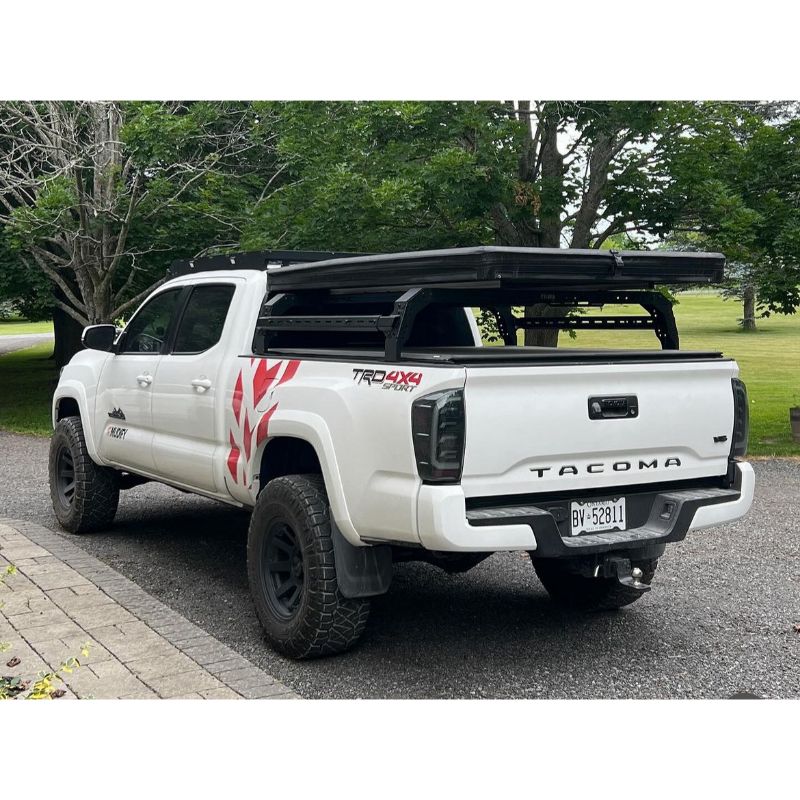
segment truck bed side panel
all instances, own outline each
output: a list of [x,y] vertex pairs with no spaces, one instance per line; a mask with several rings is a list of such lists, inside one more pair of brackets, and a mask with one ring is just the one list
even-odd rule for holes
[[[227,465],[226,482],[232,495],[249,506],[255,502],[258,472],[262,457],[269,460],[269,442],[276,436],[302,437],[315,447],[321,463],[333,514],[343,533],[356,544],[359,537],[417,543],[416,503],[420,484],[413,452],[411,429],[411,404],[417,397],[440,389],[464,387],[464,368],[422,368],[399,365],[352,362],[239,358],[231,384],[234,388],[225,417],[232,446]],[[413,373],[419,384],[402,380]]]

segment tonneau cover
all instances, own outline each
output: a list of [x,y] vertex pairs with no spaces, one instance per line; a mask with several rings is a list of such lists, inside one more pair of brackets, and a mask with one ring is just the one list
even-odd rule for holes
[[[541,365],[603,363],[650,363],[716,360],[723,357],[719,351],[642,350],[616,349],[488,346],[482,347],[411,348],[402,350],[402,360],[420,363],[473,366],[520,365]],[[267,352],[267,356],[303,359],[320,359],[357,362],[362,361],[385,361],[384,351],[375,349],[299,348],[277,348]]]

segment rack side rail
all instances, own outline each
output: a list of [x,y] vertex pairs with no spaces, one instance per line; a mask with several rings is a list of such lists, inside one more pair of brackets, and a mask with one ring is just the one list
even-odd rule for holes
[[[505,345],[516,346],[517,330],[529,328],[549,328],[587,330],[598,329],[653,329],[663,350],[679,350],[679,337],[671,305],[661,292],[650,291],[578,290],[573,289],[541,291],[516,288],[462,288],[412,287],[401,293],[384,295],[383,300],[391,305],[391,312],[386,314],[359,314],[347,313],[348,300],[342,296],[316,291],[313,295],[320,306],[333,308],[344,313],[306,314],[292,314],[291,309],[302,303],[304,292],[279,293],[266,298],[258,320],[253,341],[253,352],[258,355],[267,354],[277,333],[289,331],[318,331],[341,332],[364,331],[381,332],[384,337],[384,355],[387,362],[399,362],[407,345],[416,319],[421,313],[432,305],[472,307],[477,305],[492,309]],[[532,318],[516,317],[512,311],[512,306],[542,304],[560,308],[597,307],[614,304],[635,304],[641,306],[648,314],[603,317],[562,314],[558,316]]]

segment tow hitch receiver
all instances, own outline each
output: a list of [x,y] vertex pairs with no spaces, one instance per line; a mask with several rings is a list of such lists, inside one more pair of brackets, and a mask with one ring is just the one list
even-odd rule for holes
[[640,580],[643,574],[640,568],[631,566],[630,559],[614,556],[608,556],[594,569],[594,577],[616,578],[619,583],[643,594],[652,588]]

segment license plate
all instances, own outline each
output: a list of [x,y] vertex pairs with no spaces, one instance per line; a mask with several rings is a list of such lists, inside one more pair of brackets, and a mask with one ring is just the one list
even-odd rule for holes
[[626,530],[626,516],[625,497],[612,500],[589,501],[584,503],[578,502],[571,502],[571,532],[573,536],[583,533],[592,533],[615,530]]

